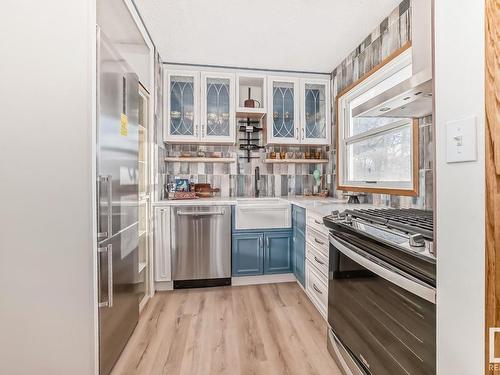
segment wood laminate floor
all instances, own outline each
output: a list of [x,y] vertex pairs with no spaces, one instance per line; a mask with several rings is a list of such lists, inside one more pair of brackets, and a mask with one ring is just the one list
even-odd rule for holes
[[327,324],[300,287],[294,282],[289,283],[182,290],[157,293],[145,308],[135,331],[113,371],[112,375],[135,374],[195,375],[222,374],[235,375],[240,374],[251,375],[297,374],[340,375],[341,373],[327,351],[326,342]]

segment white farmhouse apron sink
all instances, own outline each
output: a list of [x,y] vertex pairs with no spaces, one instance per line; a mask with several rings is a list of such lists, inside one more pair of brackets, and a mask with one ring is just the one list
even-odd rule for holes
[[253,199],[238,199],[235,208],[235,229],[239,230],[246,229],[268,229],[291,228],[291,204],[282,200],[275,198],[255,198]]

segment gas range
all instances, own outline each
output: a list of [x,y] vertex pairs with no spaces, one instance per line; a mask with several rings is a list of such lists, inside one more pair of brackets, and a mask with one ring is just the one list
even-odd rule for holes
[[348,242],[356,243],[375,256],[398,266],[402,265],[406,272],[408,267],[416,270],[417,278],[421,272],[425,281],[435,285],[435,263],[433,227],[433,211],[414,209],[401,209],[381,208],[379,209],[348,209],[342,212],[334,211],[324,218],[325,225],[330,228],[332,234],[343,239]]

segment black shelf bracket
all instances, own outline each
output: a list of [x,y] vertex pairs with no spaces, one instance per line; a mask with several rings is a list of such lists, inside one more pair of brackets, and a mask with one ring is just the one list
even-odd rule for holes
[[245,120],[241,120],[238,122],[241,126],[239,127],[239,131],[246,134],[246,138],[241,138],[238,140],[246,142],[239,146],[240,150],[245,150],[248,154],[242,158],[246,158],[249,163],[251,159],[259,158],[251,156],[251,151],[257,150],[265,148],[265,147],[252,142],[259,142],[260,138],[255,139],[253,135],[258,133],[264,129],[254,126],[255,125],[260,124],[260,121],[248,118]]

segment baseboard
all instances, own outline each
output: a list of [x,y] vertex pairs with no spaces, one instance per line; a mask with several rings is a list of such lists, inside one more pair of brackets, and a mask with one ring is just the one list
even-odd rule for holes
[[232,285],[235,286],[249,285],[264,284],[273,283],[292,282],[297,281],[293,273],[288,273],[286,274],[265,275],[253,276],[248,276],[232,277]]
[[308,295],[308,294],[305,287],[297,280],[297,282],[298,286],[302,289],[305,294]]
[[139,313],[141,313],[142,312],[144,308],[147,304],[150,299],[151,298],[149,294],[146,294],[142,299],[140,302],[139,307]]
[[163,282],[155,282],[155,291],[168,291],[173,290],[173,282],[171,281],[165,281]]
[[[286,274],[263,275],[255,276],[250,276],[232,277],[231,282],[232,286],[250,285],[265,284],[272,283],[293,282],[297,281],[293,273],[288,273]],[[169,291],[173,290],[173,281],[167,282],[155,282],[155,291]],[[302,286],[298,283],[301,288],[305,290]]]

